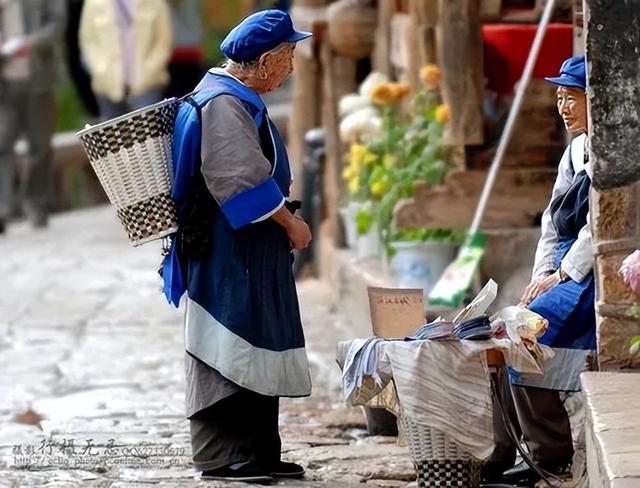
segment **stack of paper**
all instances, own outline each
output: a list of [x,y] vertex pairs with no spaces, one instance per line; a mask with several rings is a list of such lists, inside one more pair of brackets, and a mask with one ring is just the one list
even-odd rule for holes
[[417,329],[409,336],[404,339],[408,341],[417,340],[456,340],[457,338],[454,333],[454,325],[452,322],[443,320],[437,320],[437,321],[423,325]]
[[492,332],[489,317],[485,315],[481,315],[464,321],[457,325],[453,331],[457,338],[461,340],[484,340],[492,338]]

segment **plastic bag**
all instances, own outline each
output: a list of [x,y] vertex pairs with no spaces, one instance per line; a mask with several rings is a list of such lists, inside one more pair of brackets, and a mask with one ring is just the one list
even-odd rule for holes
[[491,325],[495,335],[499,337],[502,331],[514,344],[519,344],[524,341],[533,344],[537,344],[537,338],[542,336],[546,331],[548,327],[548,321],[538,314],[528,309],[517,306],[512,306],[502,309],[491,317]]

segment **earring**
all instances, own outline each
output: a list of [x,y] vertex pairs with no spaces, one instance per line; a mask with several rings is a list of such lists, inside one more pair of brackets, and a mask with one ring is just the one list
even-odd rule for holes
[[261,80],[265,80],[269,77],[268,76],[266,72],[267,71],[262,70],[261,69],[259,77]]

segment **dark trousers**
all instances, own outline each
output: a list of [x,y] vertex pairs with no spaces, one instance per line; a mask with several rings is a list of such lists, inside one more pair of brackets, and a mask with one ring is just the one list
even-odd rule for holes
[[0,81],[0,220],[9,218],[14,202],[15,144],[19,137],[23,136],[27,143],[27,151],[23,176],[20,189],[26,213],[35,220],[47,215],[53,183],[51,138],[54,130],[55,120],[54,114],[55,106],[52,91],[34,91],[32,84],[27,80],[23,82],[13,81]]
[[[511,385],[504,367],[498,375],[497,392],[501,397],[505,413],[513,427],[517,436],[522,438],[528,447],[531,456],[536,463],[544,468],[552,468],[569,464],[573,456],[573,445],[569,417],[560,397],[559,391],[553,390]],[[493,421],[496,446],[489,462],[503,469],[513,466],[516,456],[516,445],[509,435],[494,396]]]
[[252,461],[265,468],[273,466],[280,460],[281,448],[281,441],[278,430],[279,398],[266,396],[247,390],[242,390],[193,415],[190,419],[191,440],[194,464],[197,470],[209,470],[247,461]]

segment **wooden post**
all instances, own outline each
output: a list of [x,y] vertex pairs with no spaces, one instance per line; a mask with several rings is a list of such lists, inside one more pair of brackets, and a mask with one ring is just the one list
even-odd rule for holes
[[592,234],[596,256],[595,274],[597,282],[596,304],[597,320],[598,358],[600,368],[607,370],[633,367],[640,368],[640,358],[632,358],[629,353],[629,339],[635,334],[640,334],[640,321],[627,315],[627,309],[638,300],[619,276],[618,269],[623,259],[639,246],[640,238],[640,166],[637,161],[637,142],[640,137],[640,97],[638,91],[638,81],[640,77],[640,59],[637,54],[640,31],[640,4],[636,2],[613,2],[606,0],[587,0],[585,13],[590,115],[590,159],[593,169],[591,210]]
[[321,73],[318,47],[324,34],[326,11],[325,5],[328,0],[296,0],[291,10],[291,15],[297,29],[313,32],[314,36],[309,40],[304,41],[297,47],[294,59],[292,109],[288,127],[288,153],[295,174],[300,175],[292,190],[292,198],[300,198],[302,189],[301,181],[302,171],[302,165],[305,155],[304,137],[307,131],[322,124],[321,115]]
[[373,70],[384,74],[391,77],[393,72],[391,63],[390,54],[391,22],[392,17],[395,11],[396,4],[396,0],[379,0],[378,7],[378,27],[376,32],[375,45],[372,61]]
[[483,140],[483,124],[482,109],[484,81],[481,24],[479,9],[479,0],[439,0],[440,20],[437,29],[437,48],[439,64],[442,71],[443,97],[451,112],[451,120],[445,132],[445,140],[452,145],[463,146],[481,144]]
[[438,5],[437,1],[431,0],[410,0],[409,7],[409,28],[407,32],[408,54],[408,63],[407,71],[409,76],[407,80],[415,90],[420,87],[419,71],[422,66],[426,64],[436,63],[436,52],[435,31],[438,21]]
[[580,54],[584,54],[585,50],[585,44],[583,32],[584,31],[583,24],[584,19],[583,10],[583,0],[572,0],[572,12],[573,34],[573,52],[575,55]]
[[298,175],[297,184],[293,186],[292,198],[300,198],[301,194],[302,163],[305,157],[305,148],[304,137],[307,131],[321,125],[321,100],[319,96],[321,83],[319,64],[317,59],[304,56],[295,56],[294,63],[292,109],[288,127],[288,153],[294,173]]
[[329,40],[326,38],[321,41],[320,54],[323,70],[323,97],[322,118],[326,133],[326,158],[324,178],[324,196],[323,200],[328,214],[328,224],[325,228],[339,246],[342,242],[342,235],[339,231],[339,222],[338,207],[340,203],[339,198],[342,193],[339,189],[345,187],[340,177],[345,150],[339,136],[339,126],[338,101],[342,96],[357,90],[356,73],[356,62],[352,59],[334,56],[330,46]]

